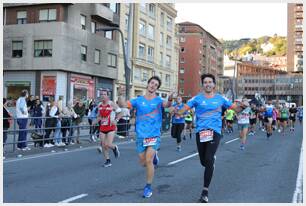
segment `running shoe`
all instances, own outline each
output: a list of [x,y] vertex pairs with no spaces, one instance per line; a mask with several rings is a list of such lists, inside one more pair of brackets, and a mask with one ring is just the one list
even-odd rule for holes
[[156,166],[157,166],[159,162],[159,158],[157,154],[157,150],[156,152],[153,159],[153,165]]
[[104,162],[104,167],[108,167],[112,166],[110,159],[107,159],[105,163]]
[[113,152],[115,157],[116,158],[120,157],[120,154],[117,144],[114,149],[113,148]]
[[97,149],[98,152],[101,153],[102,153],[102,147],[100,145]]
[[240,150],[244,151],[243,150],[245,149],[244,145],[240,145]]
[[146,186],[144,189],[143,196],[145,198],[150,198],[152,195],[152,189],[151,188]]
[[178,146],[176,150],[179,152],[181,152],[181,146]]
[[208,192],[209,191],[203,190],[200,197],[199,202],[202,203],[208,203]]

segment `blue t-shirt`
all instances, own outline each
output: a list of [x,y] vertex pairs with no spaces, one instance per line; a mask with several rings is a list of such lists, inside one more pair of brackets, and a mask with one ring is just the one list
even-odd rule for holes
[[[185,123],[185,117],[182,115],[180,116],[176,114],[175,113],[172,117],[172,123],[175,124],[181,123]],[[173,103],[172,106],[173,107],[177,109],[178,110],[182,109],[184,107],[184,103],[181,103],[179,106],[177,103]]]
[[272,117],[273,115],[273,110],[274,106],[272,105],[266,105],[266,109],[265,114],[264,112],[265,117]]
[[135,127],[137,138],[137,139],[141,139],[153,137],[160,137],[161,133],[162,119],[162,110],[163,104],[162,106],[163,101],[161,97],[158,96],[150,100],[148,100],[143,96],[139,96],[139,97],[131,99],[129,102],[131,107],[135,108],[136,110],[136,123]]
[[229,108],[232,104],[232,102],[219,94],[215,94],[212,98],[208,98],[203,95],[203,93],[200,93],[187,102],[187,105],[191,108],[195,107],[196,123],[196,132],[199,132],[205,129],[211,129],[220,134],[221,134],[222,122],[221,113],[222,115],[222,107],[226,108],[225,109]]

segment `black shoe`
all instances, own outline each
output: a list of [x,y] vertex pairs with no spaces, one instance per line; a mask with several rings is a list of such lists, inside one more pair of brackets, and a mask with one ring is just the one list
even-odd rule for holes
[[117,144],[114,149],[113,148],[113,152],[115,157],[116,158],[120,157],[120,154]]
[[110,159],[107,159],[105,163],[104,162],[104,167],[108,167],[112,166]]
[[208,203],[208,191],[207,190],[203,190],[200,198],[198,201],[201,203]]

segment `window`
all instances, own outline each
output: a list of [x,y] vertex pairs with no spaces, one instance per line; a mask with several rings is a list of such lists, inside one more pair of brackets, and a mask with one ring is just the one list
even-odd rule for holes
[[26,24],[27,22],[27,12],[25,11],[18,11],[17,14],[17,24]]
[[184,57],[181,57],[180,59],[180,63],[185,63],[185,61]]
[[142,78],[142,82],[147,82],[148,80],[148,76],[149,76],[147,71],[144,71],[143,74]]
[[136,80],[140,81],[141,79],[141,70],[139,68],[135,68],[133,71],[134,75],[134,80]]
[[153,4],[149,4],[149,16],[156,18],[155,17],[155,5]]
[[172,20],[173,19],[168,16],[167,19],[167,29],[170,31],[172,31],[172,27],[173,25]]
[[94,58],[94,63],[96,64],[100,64],[100,57],[101,51],[97,49],[95,49]]
[[148,38],[153,40],[154,38],[154,26],[153,26],[149,24],[148,27]]
[[182,88],[180,88],[180,91],[179,91],[182,96],[184,93],[184,89]]
[[166,66],[169,67],[170,67],[171,63],[171,56],[170,55],[166,55]]
[[165,45],[163,44],[164,42],[164,36],[163,32],[160,32],[160,46],[161,46]]
[[184,51],[185,53],[185,48],[183,47],[182,46],[180,50],[182,54]]
[[180,37],[180,42],[185,42],[186,38],[185,40],[185,37]]
[[145,13],[146,13],[146,4],[145,3],[141,3],[139,4],[140,8],[140,12],[141,11]]
[[13,41],[12,44],[12,57],[14,58],[18,58],[22,57],[23,47],[23,42],[21,41]]
[[127,14],[125,14],[125,30],[128,31],[128,27],[129,15]]
[[164,65],[163,52],[160,52],[160,65],[163,66]]
[[34,41],[34,57],[51,57],[52,55],[52,40],[41,40],[37,41]]
[[116,67],[117,65],[117,56],[114,54],[108,53],[108,66],[112,67]]
[[84,30],[86,30],[86,16],[82,15],[81,16],[81,28]]
[[39,13],[39,21],[41,22],[56,21],[56,9],[43,9],[45,10],[40,10]]
[[160,26],[163,27],[164,27],[164,14],[165,13],[161,12],[160,19]]
[[91,22],[91,31],[92,33],[96,33],[96,22]]
[[110,4],[109,8],[115,13],[117,13],[117,4],[115,3],[110,3]]
[[184,79],[180,79],[180,84],[184,84]]
[[113,31],[105,31],[105,38],[112,40],[113,38],[112,39],[113,35]]
[[170,75],[168,74],[166,74],[165,79],[165,85],[169,87],[170,85]]
[[167,48],[171,49],[172,47],[172,38],[171,37],[167,35],[167,36],[166,42]]
[[139,34],[145,36],[146,35],[146,31],[145,26],[146,28],[146,22],[142,20],[140,20],[139,25]]
[[145,53],[145,45],[141,43],[140,42],[138,49],[138,57],[144,59]]
[[149,46],[148,47],[148,56],[147,57],[149,62],[153,62],[154,60],[154,48]]
[[87,61],[87,47],[82,45],[81,48],[81,60],[83,61]]
[[184,74],[184,68],[180,68],[180,74]]

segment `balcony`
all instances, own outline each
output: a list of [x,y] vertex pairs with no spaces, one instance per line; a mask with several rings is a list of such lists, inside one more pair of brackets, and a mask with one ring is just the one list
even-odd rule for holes
[[92,4],[93,7],[92,12],[92,16],[97,17],[95,18],[100,18],[112,25],[115,26],[119,26],[120,21],[119,20],[119,15],[115,13],[109,8],[101,4]]
[[296,12],[295,14],[295,18],[299,19],[303,19],[303,12]]

